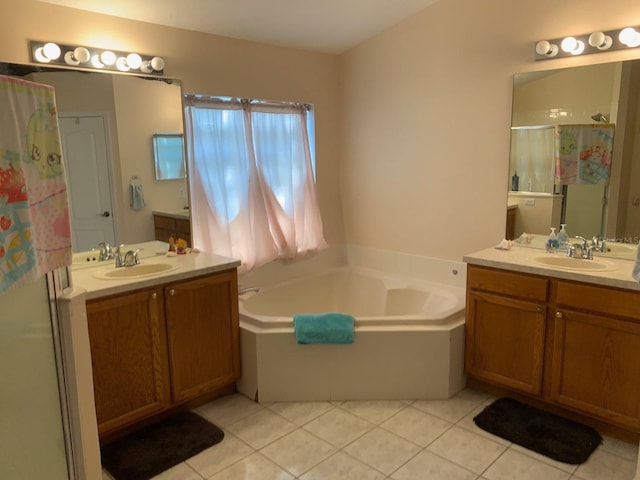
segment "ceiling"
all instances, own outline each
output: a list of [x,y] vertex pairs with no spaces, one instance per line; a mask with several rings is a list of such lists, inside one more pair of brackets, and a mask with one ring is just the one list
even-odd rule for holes
[[341,53],[434,3],[439,0],[179,0],[38,0],[43,2],[141,21],[268,44],[329,53]]

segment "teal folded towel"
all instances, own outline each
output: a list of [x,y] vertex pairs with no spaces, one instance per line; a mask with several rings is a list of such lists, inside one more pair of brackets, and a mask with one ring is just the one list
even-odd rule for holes
[[347,314],[331,312],[332,313],[312,314],[297,314],[293,316],[296,340],[298,344],[312,344],[316,343],[335,344],[349,344],[354,342],[354,317]]

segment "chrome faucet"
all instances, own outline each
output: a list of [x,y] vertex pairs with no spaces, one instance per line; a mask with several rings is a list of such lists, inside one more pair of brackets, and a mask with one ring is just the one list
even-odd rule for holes
[[113,258],[113,254],[112,249],[109,243],[107,242],[100,242],[99,245],[99,255],[98,260],[101,261],[105,261],[110,259]]
[[576,243],[568,245],[567,250],[567,256],[573,258],[578,258],[582,259],[593,260],[593,254],[594,246],[589,244],[587,240],[583,238],[578,236],[578,240],[579,239],[583,241],[580,243]]
[[122,254],[123,248],[124,250],[124,245],[120,245],[117,249],[115,255],[115,264],[116,268],[133,266],[139,264],[140,264],[139,254],[139,250],[128,250],[123,256]]

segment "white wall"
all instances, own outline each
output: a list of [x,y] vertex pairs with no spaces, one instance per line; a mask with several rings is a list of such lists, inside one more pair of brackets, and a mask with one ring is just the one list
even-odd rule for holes
[[602,53],[575,58],[534,62],[534,44],[541,39],[615,28],[638,23],[640,4],[633,0],[619,0],[605,7],[596,0],[518,0],[442,0],[342,56],[343,152],[340,175],[347,241],[362,246],[456,259],[469,252],[496,244],[504,235],[513,73],[640,57],[640,50]]

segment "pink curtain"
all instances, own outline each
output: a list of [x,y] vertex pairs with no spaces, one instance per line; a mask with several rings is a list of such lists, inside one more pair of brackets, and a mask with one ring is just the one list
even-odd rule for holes
[[187,131],[186,137],[189,156],[190,187],[194,245],[206,251],[241,259],[242,263],[241,271],[247,271],[278,258],[295,258],[327,247],[322,232],[322,223],[317,203],[307,124],[307,109],[305,105],[193,96],[187,96],[185,112]]

